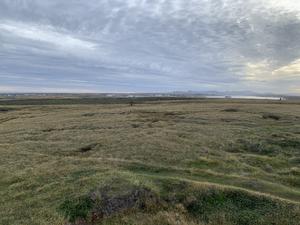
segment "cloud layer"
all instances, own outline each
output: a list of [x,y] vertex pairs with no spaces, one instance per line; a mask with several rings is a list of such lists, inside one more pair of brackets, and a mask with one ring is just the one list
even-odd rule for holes
[[0,92],[141,92],[187,90],[237,90],[251,90],[261,92],[290,93],[299,93],[300,81],[300,5],[296,0],[153,0],[71,0],[66,1],[56,0],[1,0],[0,5]]

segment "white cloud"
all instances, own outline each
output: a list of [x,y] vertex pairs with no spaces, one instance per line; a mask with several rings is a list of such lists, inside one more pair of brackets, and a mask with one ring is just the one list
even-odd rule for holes
[[265,60],[258,62],[254,63],[250,62],[246,63],[245,68],[245,75],[244,79],[250,81],[262,81],[271,80],[274,78],[270,75],[272,75],[270,68],[270,63],[266,60]]
[[281,67],[272,71],[272,75],[273,75],[277,77],[286,78],[300,78],[300,59],[297,59],[289,64]]
[[277,9],[285,10],[290,11],[292,12],[297,11],[300,13],[300,1],[296,0],[264,0],[263,2],[267,3],[270,7]]
[[73,88],[60,87],[54,88],[56,87],[50,88],[52,87],[37,87],[33,90],[31,86],[27,86],[11,85],[10,86],[6,85],[0,85],[0,93],[29,93],[33,92],[40,93],[96,93],[100,90],[87,88],[87,89],[81,88],[77,88],[71,87]]
[[95,50],[97,45],[95,43],[83,40],[72,36],[72,35],[56,31],[53,27],[49,26],[44,26],[32,24],[24,24],[26,23],[8,21],[2,22],[0,20],[0,32],[7,32],[11,34],[19,37],[28,39],[34,41],[44,42],[50,44],[51,44],[64,50],[70,51],[83,50],[92,51],[90,50]]

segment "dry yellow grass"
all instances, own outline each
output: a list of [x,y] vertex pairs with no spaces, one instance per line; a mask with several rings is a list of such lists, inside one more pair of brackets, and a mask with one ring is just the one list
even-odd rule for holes
[[[145,102],[131,107],[127,104],[47,105],[22,105],[0,106],[6,109],[0,112],[0,224],[32,224],[65,224],[65,217],[57,210],[65,198],[75,195],[79,196],[105,184],[114,177],[125,178],[134,184],[142,184],[160,192],[161,185],[155,182],[160,179],[166,182],[173,179],[189,183],[200,182],[221,185],[218,187],[238,188],[249,191],[254,194],[262,193],[284,202],[300,203],[300,105],[296,103],[291,104],[287,102],[283,104],[257,101],[205,100],[192,101],[173,101]],[[145,220],[142,224],[150,224],[160,220],[162,224],[193,224],[192,218],[183,213],[176,215],[173,209],[161,211]],[[216,224],[219,220],[218,224],[233,224],[220,214],[211,216],[216,219],[208,221],[196,220],[197,224]],[[138,214],[119,218],[126,224],[139,224]],[[279,117],[278,120],[264,116],[270,113]],[[106,224],[117,224],[118,218],[112,218],[115,222],[106,220]],[[286,214],[287,223],[293,220]]]

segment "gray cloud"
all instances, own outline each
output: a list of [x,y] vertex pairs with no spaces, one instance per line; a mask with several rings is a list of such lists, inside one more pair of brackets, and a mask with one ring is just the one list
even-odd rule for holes
[[53,90],[88,91],[100,92],[121,91],[160,91],[183,90],[241,90],[250,89],[255,91],[296,92],[300,91],[294,86],[300,79],[300,24],[300,4],[293,0],[279,0],[275,2],[271,0],[146,0],[69,0],[65,1],[55,0],[1,0],[0,5],[0,91],[15,90],[26,91]]

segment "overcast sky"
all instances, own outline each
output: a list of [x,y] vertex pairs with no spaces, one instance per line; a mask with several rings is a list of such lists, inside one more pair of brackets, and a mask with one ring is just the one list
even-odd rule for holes
[[295,0],[0,0],[0,92],[139,92],[184,91],[188,90],[201,91],[213,90],[220,91],[234,91],[249,90],[258,92],[291,93],[300,94],[300,0]]

